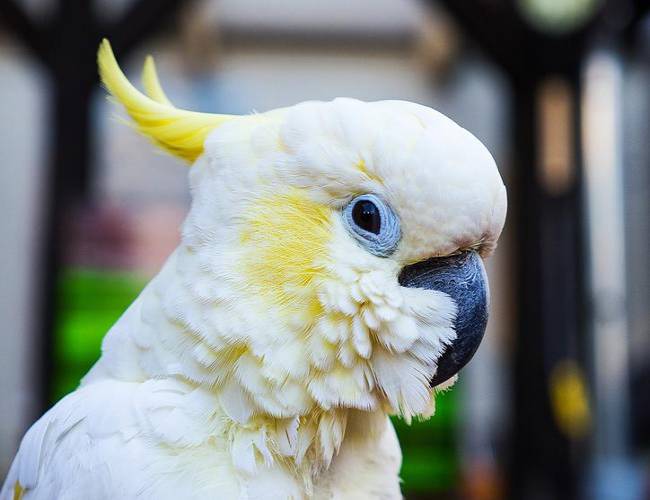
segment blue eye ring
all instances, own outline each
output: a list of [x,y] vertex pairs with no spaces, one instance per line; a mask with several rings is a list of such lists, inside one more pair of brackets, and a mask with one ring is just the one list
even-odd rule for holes
[[[345,207],[342,212],[343,220],[350,234],[370,253],[379,257],[388,257],[395,251],[401,238],[401,231],[399,219],[393,210],[385,201],[375,194],[363,194],[352,199]],[[364,221],[359,220],[359,206],[363,206],[363,212],[372,218],[373,231],[363,228]],[[375,217],[379,218],[378,224]]]

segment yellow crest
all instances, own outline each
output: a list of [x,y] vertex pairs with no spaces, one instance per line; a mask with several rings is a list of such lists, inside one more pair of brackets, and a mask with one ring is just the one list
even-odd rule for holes
[[192,163],[203,153],[205,139],[210,132],[225,122],[237,117],[236,116],[194,112],[176,108],[168,99],[160,85],[153,60],[150,55],[145,62],[142,77],[146,95],[137,90],[128,80],[118,65],[109,42],[105,39],[101,42],[98,52],[98,61],[99,73],[104,86],[117,101],[122,104],[134,122],[136,128],[160,147],[173,155]]

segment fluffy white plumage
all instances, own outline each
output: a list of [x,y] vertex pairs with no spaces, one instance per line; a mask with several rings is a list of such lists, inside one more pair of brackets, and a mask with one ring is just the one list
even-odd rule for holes
[[[396,413],[407,418],[432,415],[435,403],[429,383],[445,345],[454,339],[455,302],[445,293],[399,286],[396,278],[403,265],[469,248],[490,254],[502,228],[506,207],[505,191],[492,157],[476,138],[439,113],[419,105],[397,101],[366,103],[347,98],[328,102],[309,102],[259,115],[228,120],[212,132],[190,174],[193,203],[183,228],[182,243],[159,273],[104,338],[101,358],[78,388],[37,421],[24,438],[0,498],[48,499],[169,498],[400,498],[398,473],[402,456],[387,414]],[[387,259],[371,255],[348,234],[339,211],[353,196],[372,192],[387,200],[401,220],[402,237],[396,252]]]

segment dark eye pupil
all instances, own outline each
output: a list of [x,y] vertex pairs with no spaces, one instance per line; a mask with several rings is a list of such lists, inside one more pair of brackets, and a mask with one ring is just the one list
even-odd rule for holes
[[381,219],[379,210],[373,202],[368,200],[358,200],[352,209],[352,219],[359,227],[367,231],[375,234],[379,234],[381,226]]

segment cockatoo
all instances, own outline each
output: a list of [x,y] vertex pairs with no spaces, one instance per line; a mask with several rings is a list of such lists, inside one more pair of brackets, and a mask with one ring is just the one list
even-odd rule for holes
[[103,85],[130,115],[136,129],[166,151],[192,164],[189,175],[193,199],[178,246],[162,269],[104,337],[101,357],[74,392],[65,397],[30,428],[21,444],[2,491],[0,499],[326,499],[401,498],[399,482],[401,451],[388,415],[428,417],[433,413],[435,391],[455,381],[455,374],[472,357],[485,331],[489,294],[482,260],[494,250],[506,213],[506,192],[493,158],[479,140],[445,116],[425,106],[399,101],[364,102],[341,97],[330,102],[311,102],[248,116],[231,116],[185,111],[174,107],[161,89],[151,57],[146,60],[143,75],[144,95],[131,85],[119,68],[107,40],[102,42],[97,56]]

